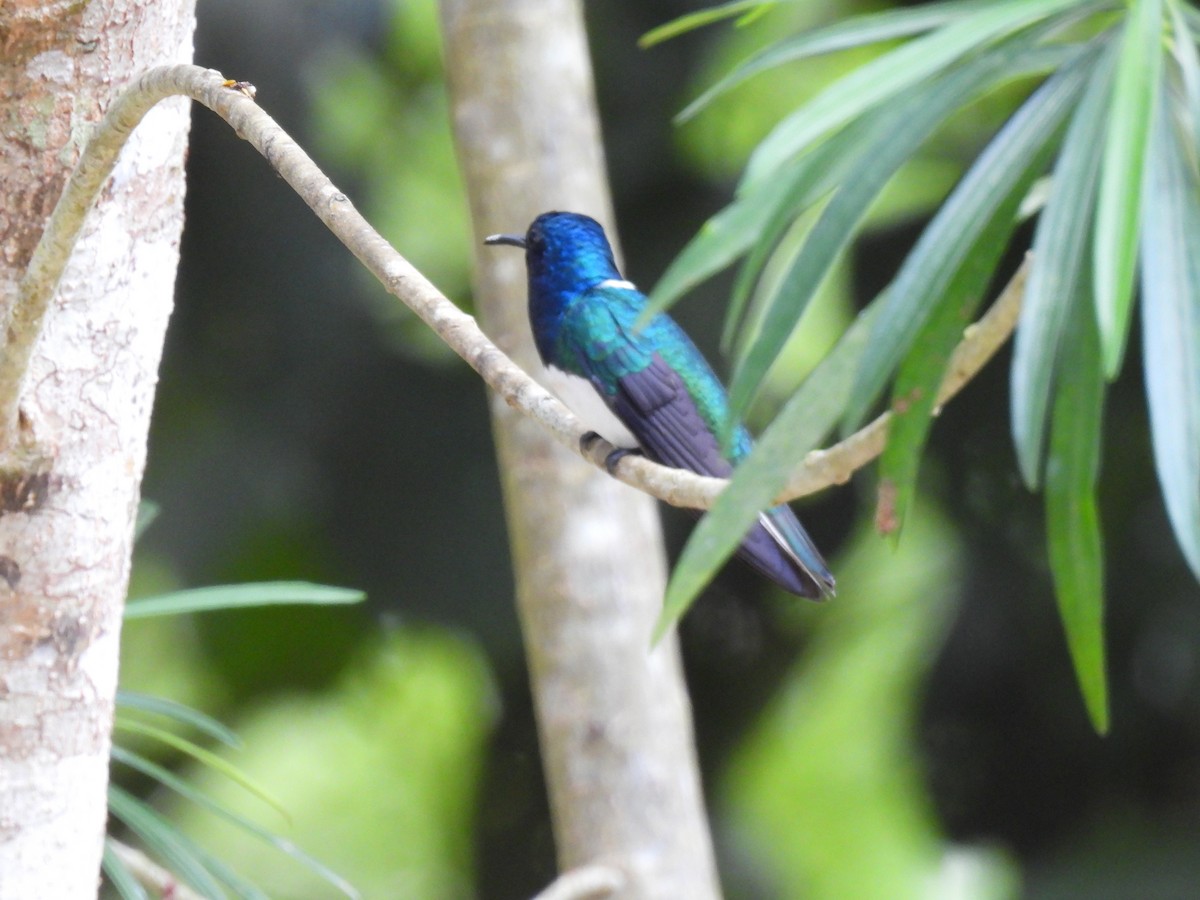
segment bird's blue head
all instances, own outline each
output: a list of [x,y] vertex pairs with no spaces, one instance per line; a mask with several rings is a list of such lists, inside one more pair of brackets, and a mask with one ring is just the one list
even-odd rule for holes
[[552,211],[541,214],[532,222],[524,236],[503,234],[492,235],[484,240],[488,245],[505,244],[524,248],[526,252],[529,316],[535,342],[544,362],[557,365],[556,347],[565,313],[579,296],[602,282],[621,278],[613,258],[612,250],[602,227],[597,221],[585,215],[567,212]]
[[613,253],[602,226],[595,220],[585,215],[567,212],[552,211],[540,215],[532,222],[524,236],[499,234],[488,237],[485,242],[489,244],[506,244],[525,248],[531,312],[535,320],[542,315],[559,313],[578,295],[603,281],[621,278],[613,258]]

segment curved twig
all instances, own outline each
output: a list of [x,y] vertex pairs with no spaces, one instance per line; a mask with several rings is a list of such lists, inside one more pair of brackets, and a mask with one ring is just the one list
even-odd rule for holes
[[[613,446],[604,440],[592,442],[584,452],[579,444],[587,429],[563,403],[510,360],[481,330],[473,317],[459,309],[381,237],[290,136],[253,101],[253,87],[225,79],[220,73],[191,65],[154,68],[140,77],[115,100],[88,143],[36,249],[8,321],[0,324],[0,336],[9,335],[0,364],[0,450],[15,445],[20,385],[51,298],[91,204],[107,178],[128,135],[151,107],[170,96],[185,95],[214,111],[255,147],[330,229],[390,292],[412,309],[509,404],[542,424],[558,441],[602,469]],[[794,499],[843,482],[883,450],[889,414],[885,414],[855,434],[827,450],[811,452],[791,478],[779,501]],[[975,325],[968,328],[954,356],[938,402],[945,402],[979,371],[1013,331],[1024,280],[1024,266],[990,311]],[[658,465],[643,457],[630,456],[617,467],[615,478],[673,505],[701,509],[708,508],[728,482]]]

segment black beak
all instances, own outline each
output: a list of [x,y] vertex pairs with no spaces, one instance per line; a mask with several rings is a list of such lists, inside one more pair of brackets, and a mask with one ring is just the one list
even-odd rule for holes
[[505,234],[495,234],[486,237],[484,241],[485,245],[508,245],[518,247],[524,249],[526,245],[525,237],[521,235]]

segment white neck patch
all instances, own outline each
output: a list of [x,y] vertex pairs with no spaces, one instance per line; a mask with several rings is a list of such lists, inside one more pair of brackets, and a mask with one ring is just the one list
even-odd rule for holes
[[632,290],[637,290],[636,286],[630,281],[618,279],[606,279],[595,286],[601,288],[616,288]]

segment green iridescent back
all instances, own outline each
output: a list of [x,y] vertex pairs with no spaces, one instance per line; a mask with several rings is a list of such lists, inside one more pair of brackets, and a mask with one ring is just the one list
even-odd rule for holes
[[[656,351],[680,376],[703,421],[713,434],[718,434],[728,415],[729,406],[726,391],[708,363],[683,330],[666,314],[656,314],[640,332],[634,327],[647,302],[646,296],[633,289],[613,286],[598,286],[583,293],[564,309],[556,340],[558,366],[594,382],[598,390],[610,397],[616,395],[619,378],[642,371],[650,365]],[[748,433],[739,423],[735,431],[729,461],[737,463],[750,453],[751,441]]]

